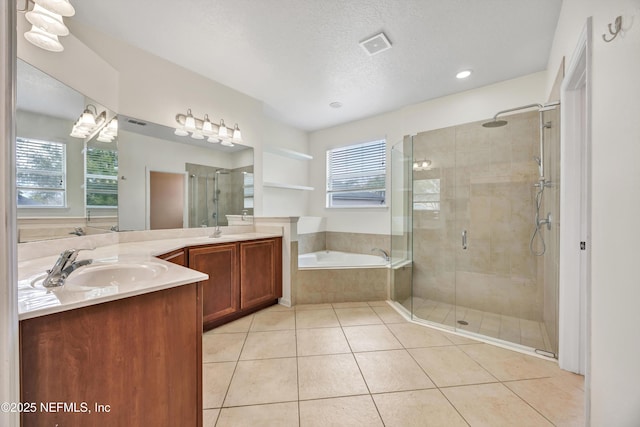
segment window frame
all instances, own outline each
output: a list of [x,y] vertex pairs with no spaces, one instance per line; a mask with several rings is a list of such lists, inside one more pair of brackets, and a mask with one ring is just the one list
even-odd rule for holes
[[[68,208],[67,169],[67,144],[63,142],[39,139],[35,138],[16,136],[15,142],[16,170],[16,207],[19,209],[64,209]],[[43,187],[26,187],[18,185],[18,175],[22,170],[27,171],[26,169],[20,169],[18,159],[19,151],[18,144],[23,141],[27,143],[46,144],[55,145],[60,147],[62,152],[61,157],[61,170],[53,172],[47,169],[32,169],[31,172],[38,172],[44,175],[55,175],[59,174],[61,178],[61,188]],[[19,195],[20,191],[39,191],[56,192],[62,194],[62,205],[27,204],[19,204]]]
[[[325,163],[325,208],[330,209],[388,209],[387,187],[388,183],[387,154],[387,143],[386,138],[381,138],[373,140],[330,148],[326,150]],[[332,160],[337,153],[353,150],[362,150],[375,145],[381,145],[378,148],[381,152],[370,154],[371,160],[366,164],[361,165],[368,170],[363,170],[348,174],[332,171]],[[350,193],[378,193],[381,200],[380,204],[374,204],[375,197],[360,199],[370,203],[363,203],[353,202],[353,198],[351,203],[335,204],[334,199],[334,195],[345,195]],[[339,184],[339,179],[332,179],[337,176],[340,176],[342,180],[346,179],[369,178],[373,180],[382,178],[381,185],[371,185],[363,184],[361,187],[337,189],[332,187],[337,183],[338,187],[346,183]],[[373,162],[380,159],[383,163],[382,167],[376,171],[373,166]],[[338,164],[338,169],[345,167],[349,160],[342,164]]]

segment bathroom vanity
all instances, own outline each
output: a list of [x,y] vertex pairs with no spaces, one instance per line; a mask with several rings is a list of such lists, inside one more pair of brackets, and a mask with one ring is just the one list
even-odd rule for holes
[[28,260],[19,264],[20,375],[21,376],[22,426],[120,426],[177,425],[202,426],[202,328],[211,328],[275,303],[282,292],[282,236],[271,233],[245,233],[213,239],[205,236],[173,239],[133,241],[100,247],[81,256],[94,258],[94,262],[72,273],[63,287],[54,290],[42,288],[39,284],[55,258],[49,257]]

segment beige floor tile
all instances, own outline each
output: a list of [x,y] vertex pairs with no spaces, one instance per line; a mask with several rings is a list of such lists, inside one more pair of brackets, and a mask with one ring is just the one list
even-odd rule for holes
[[333,305],[330,303],[326,303],[322,304],[301,304],[295,305],[296,312],[297,311],[313,310],[328,309],[333,309]]
[[342,302],[338,303],[334,303],[331,305],[335,308],[352,308],[369,307],[369,304],[366,302]]
[[385,323],[407,323],[407,320],[403,317],[395,310],[387,305],[385,306],[371,306],[376,313],[382,320]]
[[228,408],[223,408],[220,413],[219,420],[215,427],[253,427],[257,426],[264,427],[293,427],[299,425],[298,402],[289,402],[287,403],[282,403],[247,406]]
[[537,410],[548,419],[556,425],[561,426],[574,426],[579,427],[585,425],[584,412],[584,394],[583,390],[564,380],[563,377],[550,378],[518,381],[503,383],[510,389]]
[[329,426],[342,427],[368,427],[383,426],[383,424],[370,395],[364,396],[357,396],[328,399],[304,401],[300,401],[300,427],[325,427]]
[[295,311],[291,310],[292,311],[262,311],[257,313],[251,326],[250,331],[265,331],[282,330],[295,329]]
[[368,307],[344,308],[336,308],[335,311],[342,326],[353,326],[362,325],[381,324],[383,323],[379,316],[373,311],[373,309],[367,306]]
[[354,355],[371,393],[377,393],[424,389],[436,387],[406,350],[393,350],[389,351],[358,353]]
[[312,328],[335,327],[341,326],[333,309],[324,309],[322,310],[305,310],[296,312],[296,329]]
[[406,392],[377,394],[372,396],[386,427],[421,427],[425,426],[444,427],[464,427],[469,426],[439,390],[419,390]]
[[299,393],[301,400],[362,394],[368,393],[368,390],[358,367],[352,354],[340,354],[338,355],[328,355],[320,356],[298,357]]
[[295,307],[289,307],[279,304],[275,304],[273,305],[268,307],[262,310],[261,311],[261,312],[280,311],[290,311],[295,310]]
[[430,347],[435,346],[443,346],[452,345],[452,343],[445,335],[445,334],[435,329],[424,326],[411,323],[404,323],[402,324],[391,324],[386,325],[402,344],[406,348]]
[[369,306],[374,307],[389,307],[389,305],[387,301],[382,300],[380,301],[369,301],[367,302]]
[[442,392],[471,426],[504,427],[518,426],[519,427],[552,426],[552,424],[506,387],[498,383],[493,384],[487,384],[464,386],[441,389]]
[[203,383],[203,408],[207,409],[212,408],[218,408],[222,406],[226,394],[237,362],[225,362],[223,363],[207,363],[203,365],[202,379]]
[[298,356],[326,355],[331,354],[350,353],[351,350],[341,328],[321,328],[317,329],[302,329],[297,331],[297,346]]
[[403,348],[401,344],[389,330],[386,325],[365,325],[363,326],[357,326],[343,327],[344,332],[351,348],[353,352],[376,351],[382,350],[401,349]]
[[202,345],[203,363],[216,362],[237,361],[238,359],[247,335],[246,333],[230,333],[226,334],[203,334]]
[[408,350],[410,353],[438,387],[442,387],[493,382],[498,381],[476,362],[455,346],[448,346],[446,347],[437,347],[413,349]]
[[252,322],[255,315],[252,314],[239,319],[224,325],[218,327],[206,333],[205,334],[234,333],[248,332],[250,328]]
[[247,361],[240,361],[233,376],[227,396],[224,402],[224,407],[294,401],[298,399],[296,358],[283,358],[281,359],[271,359]]
[[218,416],[220,412],[220,409],[205,409],[203,412],[203,427],[215,427]]
[[459,348],[476,361],[500,381],[507,381],[523,379],[530,379],[554,376],[559,375],[562,373],[555,362],[545,360],[513,351],[487,344],[462,345]]
[[296,357],[296,336],[294,330],[287,330],[283,331],[249,332],[240,356],[240,360],[266,359],[271,358],[292,357]]

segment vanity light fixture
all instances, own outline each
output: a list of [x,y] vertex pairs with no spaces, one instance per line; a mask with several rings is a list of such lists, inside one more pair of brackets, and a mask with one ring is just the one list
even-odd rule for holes
[[234,146],[233,142],[242,142],[241,132],[237,123],[235,125],[233,129],[228,129],[222,118],[219,124],[212,122],[209,118],[208,114],[205,114],[204,119],[195,118],[189,108],[186,115],[181,113],[177,114],[175,118],[178,125],[175,129],[174,134],[180,136],[191,136],[191,138],[201,140],[207,138],[207,142],[214,143],[221,143],[226,146]]
[[97,112],[97,108],[92,104],[88,104],[83,112],[73,126],[70,136],[77,138],[86,138],[106,121],[106,110],[99,114]]
[[[58,39],[58,36],[65,36],[69,34],[69,30],[64,23],[63,18],[75,15],[75,10],[68,0],[25,0],[25,8],[18,11],[25,13],[25,18],[32,24],[32,28],[24,34],[25,38],[34,45],[48,51],[59,52],[65,49]],[[30,4],[33,4],[33,8],[29,10]]]
[[118,122],[117,117],[113,117],[109,123],[100,130],[97,140],[101,142],[113,142],[117,136],[118,128]]
[[431,164],[431,160],[423,159],[425,160],[418,160],[414,161],[413,166],[413,170],[416,171],[428,170]]

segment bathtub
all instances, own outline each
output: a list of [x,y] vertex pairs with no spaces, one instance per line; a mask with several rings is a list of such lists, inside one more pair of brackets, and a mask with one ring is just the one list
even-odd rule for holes
[[376,268],[385,267],[389,264],[382,256],[334,251],[320,251],[311,253],[298,255],[298,269],[332,269],[355,268]]
[[319,251],[298,256],[298,269],[295,275],[294,285],[292,288],[296,304],[376,301],[389,299],[389,263],[379,255],[362,254],[333,251]]

